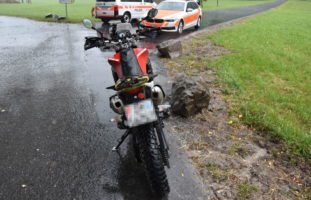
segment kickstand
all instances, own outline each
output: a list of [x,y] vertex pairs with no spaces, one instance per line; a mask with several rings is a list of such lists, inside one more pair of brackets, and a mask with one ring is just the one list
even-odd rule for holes
[[130,130],[127,130],[118,141],[118,142],[117,146],[116,146],[112,148],[112,151],[117,151],[121,145],[128,136],[130,134]]

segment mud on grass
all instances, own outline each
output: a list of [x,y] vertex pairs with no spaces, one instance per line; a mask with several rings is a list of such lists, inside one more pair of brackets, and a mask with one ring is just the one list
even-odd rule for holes
[[[216,46],[210,41],[204,42],[204,46],[200,40],[193,40],[183,45],[184,55],[178,59],[170,60],[164,60],[170,72],[170,76],[173,77],[178,73],[183,72],[189,76],[198,75],[205,77],[206,83],[210,86],[211,98],[209,107],[196,116],[187,119],[174,116],[168,122],[169,132],[177,135],[180,139],[181,147],[186,150],[204,181],[207,191],[209,191],[211,199],[311,199],[311,171],[309,163],[303,158],[293,158],[287,150],[286,145],[277,138],[271,136],[270,132],[259,131],[243,125],[244,116],[238,112],[230,113],[230,103],[225,101],[225,94],[228,93],[221,84],[217,76],[217,72],[210,66],[212,60],[226,54],[235,53],[222,47]],[[190,50],[198,46],[200,47],[195,52]]]

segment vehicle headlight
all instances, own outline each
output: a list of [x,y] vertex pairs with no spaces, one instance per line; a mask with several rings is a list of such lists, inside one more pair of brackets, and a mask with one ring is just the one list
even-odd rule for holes
[[177,20],[175,19],[167,19],[163,21],[170,22],[175,22]]

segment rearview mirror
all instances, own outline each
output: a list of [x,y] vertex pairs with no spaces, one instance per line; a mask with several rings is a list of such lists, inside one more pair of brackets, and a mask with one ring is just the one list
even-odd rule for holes
[[83,25],[87,28],[92,29],[94,29],[93,23],[88,19],[84,19],[83,21]]
[[188,12],[192,12],[194,10],[191,8],[187,8],[186,12],[187,11]]

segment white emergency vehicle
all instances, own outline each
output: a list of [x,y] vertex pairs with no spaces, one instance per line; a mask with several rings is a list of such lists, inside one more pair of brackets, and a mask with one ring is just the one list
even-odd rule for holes
[[150,9],[156,7],[157,4],[152,0],[96,0],[95,8],[94,6],[92,9],[92,16],[93,16],[100,19],[104,22],[109,22],[109,20],[116,19],[121,19],[121,21],[125,23],[129,23],[132,19],[139,19],[143,18]]

